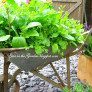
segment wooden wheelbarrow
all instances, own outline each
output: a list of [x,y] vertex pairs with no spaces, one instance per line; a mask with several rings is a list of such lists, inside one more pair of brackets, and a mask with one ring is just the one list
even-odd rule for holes
[[[19,92],[19,83],[16,79],[16,77],[21,71],[22,70],[29,71],[36,75],[37,76],[45,80],[55,86],[59,88],[62,88],[66,86],[56,70],[52,63],[53,62],[61,59],[61,56],[57,55],[50,54],[52,53],[50,51],[49,54],[46,55],[46,54],[39,56],[35,55],[34,51],[30,50],[24,50],[24,48],[17,48],[19,49],[13,48],[6,48],[4,49],[0,49],[0,52],[2,52],[4,56],[4,73],[2,77],[1,75],[0,82],[1,80],[0,92],[9,92],[10,87],[14,84],[15,84],[15,87],[14,92]],[[57,83],[50,79],[39,73],[39,70],[46,66],[47,65],[50,64],[55,73],[55,74],[60,82],[61,83]],[[81,51],[81,48],[77,50],[71,49],[67,50],[65,54],[66,61],[67,71],[67,85],[70,89],[70,66],[69,57],[76,54],[80,49]],[[8,68],[11,62],[18,66],[20,68],[16,71],[15,72],[13,76],[10,76],[8,73]]]

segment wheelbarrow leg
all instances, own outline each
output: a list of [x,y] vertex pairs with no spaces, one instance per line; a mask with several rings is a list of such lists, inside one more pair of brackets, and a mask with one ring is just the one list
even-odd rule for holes
[[19,92],[20,88],[20,84],[19,84],[18,80],[13,81],[15,82],[15,85],[14,92]]
[[17,70],[16,70],[12,77],[11,77],[9,82],[8,83],[8,88],[10,88],[14,83],[13,92],[19,92],[20,88],[20,85],[17,79],[16,80],[16,76],[20,73],[21,73],[21,70],[19,69]]
[[55,74],[58,78],[60,82],[60,83],[64,88],[65,86],[64,82],[63,82],[55,68],[51,62],[50,64],[52,68],[55,73]]
[[67,80],[68,88],[70,89],[71,88],[70,83],[71,85],[70,78],[70,64],[69,57],[70,56],[66,57],[66,61],[67,73]]
[[20,88],[20,84],[19,84],[18,80],[15,79],[15,80],[11,88],[11,92],[19,92]]
[[[11,77],[9,82],[8,83],[8,88],[10,88],[13,84],[14,83],[15,83],[18,84],[17,79],[16,81],[16,77],[20,72],[21,74],[21,70],[19,68],[18,71],[17,69]],[[16,82],[17,82],[17,83],[16,83]]]
[[0,92],[4,92],[4,91],[3,88],[4,90],[3,86],[3,82],[1,80],[0,85]]
[[5,53],[7,52],[3,53],[4,57],[4,83],[3,81],[4,85],[4,92],[8,92],[9,91],[8,88],[8,69],[10,64],[9,59],[9,53]]
[[57,83],[43,75],[39,73],[39,71],[34,70],[30,72],[34,73],[33,74],[41,78],[46,81],[59,88],[63,88],[63,86]]
[[[16,77],[17,75],[20,72],[20,69],[19,68],[17,72],[16,71],[13,77],[11,77],[11,81],[8,83],[8,80],[9,78],[8,78],[8,68],[9,68],[10,62],[9,62],[9,53],[8,52],[3,52],[3,55],[4,55],[4,74],[3,74],[3,84],[2,85],[3,85],[3,91],[2,92],[9,92],[10,87],[13,85],[13,83],[15,83],[15,89],[14,89],[14,92],[19,92],[19,88],[21,87],[19,86],[19,82],[16,80]],[[0,92],[1,92],[1,89]],[[12,85],[11,84],[12,84]],[[11,85],[11,86],[10,85]]]

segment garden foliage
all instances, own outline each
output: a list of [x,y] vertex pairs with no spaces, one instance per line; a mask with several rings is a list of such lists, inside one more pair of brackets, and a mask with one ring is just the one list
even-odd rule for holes
[[[19,47],[31,48],[35,50],[36,54],[38,54],[47,53],[49,48],[52,48],[52,52],[55,53],[61,53],[66,50],[69,46],[76,46],[81,43],[83,43],[83,36],[82,34],[84,30],[83,29],[83,25],[78,21],[73,19],[69,19],[68,14],[69,13],[64,12],[61,10],[58,11],[54,10],[54,8],[51,3],[44,2],[37,0],[30,0],[32,1],[28,4],[21,4],[20,6],[16,4],[13,0],[7,0],[7,1],[0,9],[0,48],[21,48]],[[64,17],[63,15],[64,13]]]
[[86,44],[83,46],[85,47],[84,50],[84,54],[88,56],[91,56],[92,58],[92,34],[88,35],[88,36],[86,40]]
[[88,85],[85,85],[81,83],[77,83],[70,89],[66,87],[63,89],[63,92],[92,92],[92,87]]

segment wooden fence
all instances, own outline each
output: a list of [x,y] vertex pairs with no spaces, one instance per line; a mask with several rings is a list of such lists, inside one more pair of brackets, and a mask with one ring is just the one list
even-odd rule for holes
[[54,6],[57,11],[59,6],[60,8],[60,5],[64,7],[64,10],[69,12],[70,16],[69,14],[70,18],[73,18],[79,20],[83,23],[83,14],[84,8],[83,9],[84,5],[84,4],[83,0],[52,0]]

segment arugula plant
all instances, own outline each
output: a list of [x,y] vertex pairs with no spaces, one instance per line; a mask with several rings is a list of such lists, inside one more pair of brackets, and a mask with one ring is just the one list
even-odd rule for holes
[[39,0],[30,0],[32,1],[28,4],[21,4],[21,6],[17,5],[13,0],[7,0],[7,1],[0,9],[0,47],[3,48],[17,48],[22,47],[31,48],[35,50],[36,54],[48,53],[49,48],[52,48],[52,52],[55,53],[61,53],[65,51],[69,46],[77,46],[78,44],[83,43],[83,37],[82,33],[84,32],[83,27],[83,25],[78,21],[73,19],[69,19],[67,11],[63,17],[62,11],[63,12],[62,10],[56,11],[52,5],[52,4],[47,2],[43,2]]

